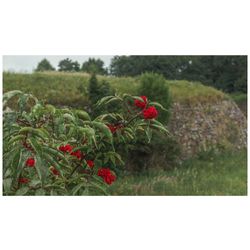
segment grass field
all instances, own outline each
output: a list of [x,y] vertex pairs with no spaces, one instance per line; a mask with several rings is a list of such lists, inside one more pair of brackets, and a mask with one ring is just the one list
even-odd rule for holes
[[[57,105],[82,106],[86,104],[87,100],[87,88],[89,77],[89,75],[84,73],[73,73],[51,72],[45,73],[22,74],[18,73],[3,73],[3,86],[4,92],[16,89],[21,90],[25,92],[32,93],[40,99],[43,99],[52,104]],[[170,87],[170,91],[174,100],[182,103],[195,102],[215,102],[227,98],[225,94],[213,88],[205,86],[199,83],[194,82],[166,80]],[[98,76],[98,80],[107,80],[117,93],[125,93],[136,94],[136,91],[139,84],[139,78],[125,77]]]
[[162,171],[139,176],[129,176],[116,180],[118,181],[109,188],[112,195],[247,195],[247,150],[232,154],[229,152],[219,155],[187,160],[180,166],[174,170],[166,172]]

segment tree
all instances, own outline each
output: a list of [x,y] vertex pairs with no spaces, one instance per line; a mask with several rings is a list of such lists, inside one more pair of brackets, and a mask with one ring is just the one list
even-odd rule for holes
[[65,59],[60,61],[58,67],[59,67],[59,71],[64,71],[75,72],[73,71],[78,72],[80,69],[80,64],[76,61],[72,61],[71,59],[67,58]]
[[99,74],[104,75],[102,74],[107,74],[107,70],[104,67],[104,63],[101,59],[89,58],[88,61],[84,62],[82,65],[82,66],[81,70],[88,73],[93,74],[93,73],[95,74]]
[[43,60],[39,62],[36,69],[34,70],[38,72],[43,71],[54,71],[55,69],[51,64],[45,57]]
[[245,91],[246,93],[247,85],[247,56],[116,56],[111,60],[110,70],[111,74],[118,76],[136,76],[146,72],[152,72],[161,74],[168,79],[183,79],[193,81],[199,81],[203,83],[217,88],[226,92]]
[[98,101],[99,95],[98,81],[95,74],[92,74],[89,80],[89,84],[88,88],[89,94],[89,99],[92,105],[93,105]]

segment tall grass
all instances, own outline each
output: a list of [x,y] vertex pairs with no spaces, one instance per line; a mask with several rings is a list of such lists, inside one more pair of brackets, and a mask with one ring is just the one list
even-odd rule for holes
[[220,155],[208,155],[207,157],[191,159],[184,162],[179,167],[172,171],[167,172],[163,171],[153,172],[139,176],[129,176],[118,179],[117,182],[110,187],[110,192],[114,195],[247,195],[247,152],[246,150],[232,154],[230,151]]

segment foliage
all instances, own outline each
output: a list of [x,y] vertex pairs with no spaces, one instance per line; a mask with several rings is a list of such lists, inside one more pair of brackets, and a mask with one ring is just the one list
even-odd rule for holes
[[162,122],[166,123],[168,120],[170,115],[170,111],[169,111],[171,103],[171,99],[170,94],[169,87],[166,82],[164,77],[161,75],[154,73],[146,73],[142,75],[141,75],[140,79],[141,83],[138,90],[139,95],[145,94],[147,96],[152,100],[155,100],[163,105],[167,110],[161,110],[158,119]]
[[107,70],[104,67],[104,63],[101,59],[89,58],[88,61],[87,61],[82,64],[81,71],[86,72],[92,74],[98,74],[102,75],[107,74]]
[[68,72],[66,71],[72,72],[76,72],[80,71],[80,64],[76,61],[72,61],[71,59],[67,58],[62,60],[61,60],[58,65],[59,69],[57,70],[62,71]]
[[[107,194],[106,187],[116,180],[117,171],[124,163],[116,148],[123,147],[125,151],[136,139],[139,133],[144,133],[150,143],[153,129],[168,135],[167,129],[153,117],[145,117],[142,110],[134,106],[134,100],[143,100],[139,97],[126,94],[105,97],[98,101],[97,106],[121,103],[123,110],[119,113],[109,113],[103,114],[91,120],[89,114],[83,110],[73,110],[65,108],[60,109],[48,104],[44,104],[31,94],[26,94],[18,90],[14,90],[4,94],[3,99],[4,114],[3,123],[3,182],[5,195],[74,195]],[[13,100],[17,103],[10,109],[9,104]],[[149,99],[146,106],[149,107],[153,104]],[[154,102],[154,105],[161,108],[160,104]]]
[[135,76],[147,72],[153,72],[163,74],[168,79],[182,79],[194,81],[199,81],[227,92],[232,93],[230,92],[241,91],[246,93],[247,89],[247,56],[116,56],[111,60],[110,70],[111,74],[118,76]]
[[108,110],[113,112],[119,110],[114,108],[111,110],[110,108],[111,104],[107,104],[104,108],[104,106],[98,108],[98,109],[94,107],[97,101],[104,97],[112,95],[114,91],[112,91],[110,86],[109,82],[108,82],[104,80],[100,83],[98,81],[95,74],[92,74],[89,80],[88,91],[90,105],[91,111],[91,115],[94,117],[101,113],[102,112],[107,112]]
[[43,71],[54,71],[55,69],[45,57],[43,60],[39,62],[36,69],[34,70],[38,72]]
[[129,175],[119,179],[113,185],[109,187],[109,192],[113,195],[172,195],[236,195],[247,195],[247,153],[245,149],[239,152],[234,152],[228,151],[217,155],[210,154],[203,158],[196,158],[187,160],[181,163],[174,169],[166,172],[162,170],[161,165],[156,165],[155,167],[158,171],[150,171],[138,176]]
[[162,170],[170,170],[177,166],[180,160],[180,148],[179,144],[175,141],[173,137],[169,136],[168,137],[164,136],[160,133],[158,131],[154,131],[152,135],[152,139],[149,145],[144,137],[138,138],[138,142],[133,145],[128,153],[126,157],[127,161],[124,173],[129,173],[135,175],[140,175],[157,169]]

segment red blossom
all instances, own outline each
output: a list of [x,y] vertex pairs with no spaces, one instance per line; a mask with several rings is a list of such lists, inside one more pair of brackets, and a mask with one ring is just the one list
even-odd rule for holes
[[83,155],[80,150],[76,150],[78,151],[72,152],[69,154],[78,158],[80,160],[84,157],[84,153]]
[[55,167],[51,167],[51,170],[54,175],[59,176],[60,174],[60,173]]
[[105,182],[109,185],[111,185],[113,181],[114,182],[116,180],[116,176],[111,172],[109,168],[100,168],[98,171],[98,176],[102,177]]
[[34,167],[35,163],[35,159],[33,158],[28,158],[26,161],[26,166],[29,167]]
[[108,127],[113,134],[117,131],[115,130],[117,130],[123,127],[123,125],[121,124],[115,125],[111,124],[107,124]]
[[145,109],[147,104],[147,98],[148,97],[144,96],[139,97],[144,100],[142,101],[141,101],[137,99],[134,101],[134,105],[139,108],[141,109]]
[[93,168],[94,166],[94,161],[90,160],[85,161],[87,162],[88,167]]
[[150,106],[149,108],[144,110],[143,113],[144,119],[153,119],[157,117],[158,116],[158,112],[157,110],[154,106]]
[[30,180],[27,178],[26,178],[22,177],[24,178],[19,178],[18,182],[23,184],[27,184]]
[[70,144],[66,144],[64,147],[63,145],[59,147],[59,150],[63,152],[67,152],[70,153],[71,152],[73,148]]

